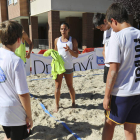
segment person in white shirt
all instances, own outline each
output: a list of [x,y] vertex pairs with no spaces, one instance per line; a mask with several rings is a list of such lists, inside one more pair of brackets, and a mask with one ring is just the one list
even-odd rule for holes
[[57,74],[57,79],[55,81],[55,97],[56,107],[54,111],[54,112],[58,112],[59,108],[60,92],[62,80],[62,79],[64,75],[70,94],[70,96],[72,100],[72,108],[75,108],[75,91],[73,87],[73,66],[72,57],[78,57],[78,44],[76,39],[72,38],[69,34],[70,29],[68,23],[64,23],[66,22],[62,23],[61,23],[60,27],[60,31],[61,35],[60,37],[55,39],[54,44],[55,44],[55,48],[54,48],[59,54],[62,58],[65,64],[64,65],[66,72],[62,74],[58,75]]
[[102,140],[112,140],[114,131],[116,124],[123,124],[124,128],[125,136],[127,140],[136,140],[136,124],[140,124],[140,111],[139,113],[140,105],[140,67],[139,69],[140,63],[140,30],[137,29],[131,26],[128,20],[128,14],[125,8],[119,3],[113,3],[108,9],[106,14],[106,18],[109,24],[112,28],[115,33],[111,36],[109,43],[109,50],[107,59],[105,61],[110,64],[110,68],[108,73],[106,86],[104,99],[103,102],[103,106],[106,111],[105,113],[106,115],[105,125],[103,131]]
[[30,133],[31,132],[29,132],[33,125],[32,117],[31,112],[30,99],[29,92],[26,80],[26,76],[25,72],[24,63],[21,58],[20,58],[14,54],[15,50],[19,47],[21,43],[22,33],[23,27],[18,23],[14,21],[7,21],[0,24],[0,39],[3,45],[3,46],[0,50],[0,124],[3,128],[6,135],[4,139],[5,140],[22,140],[28,137],[29,137]]
[[[108,46],[109,40],[113,32],[112,28],[110,26],[106,20],[105,18],[105,14],[100,13],[96,13],[96,15],[95,13],[93,19],[93,23],[95,27],[95,28],[100,29],[102,31],[104,31],[103,40],[103,45],[104,45],[102,54],[103,54],[104,59],[108,58],[107,57],[108,50]],[[105,62],[104,71],[103,82],[106,83],[107,76],[110,65],[106,63]]]

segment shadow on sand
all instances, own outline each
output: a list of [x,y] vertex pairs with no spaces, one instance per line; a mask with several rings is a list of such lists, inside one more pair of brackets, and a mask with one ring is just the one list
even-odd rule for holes
[[[55,128],[50,128],[46,126],[43,126],[39,125],[34,127],[32,131],[33,135],[32,135],[27,139],[26,140],[34,139],[47,140],[52,140],[57,138],[57,140],[63,140],[64,136],[66,140],[67,137],[67,140],[76,140],[75,136],[74,136],[61,124],[57,124],[56,123]],[[87,122],[73,122],[67,121],[66,123],[69,128],[81,138],[84,138],[90,135],[91,135],[92,131],[92,129],[96,130],[100,130],[103,126],[104,125],[98,125],[100,126],[94,125],[92,125]]]
[[[102,95],[99,93],[93,93],[95,94],[91,93],[82,93],[80,94],[76,94],[76,99],[89,100],[90,99],[91,100],[91,104],[87,106],[88,105],[80,105],[76,104],[76,108],[80,108],[89,110],[92,109],[96,109],[105,110],[103,108],[103,104],[101,103],[97,105],[99,106],[96,106],[93,104],[92,103],[93,98],[95,100],[99,99],[103,99],[104,97],[104,95]],[[41,96],[33,95],[35,98],[44,99],[48,99],[49,98],[54,99],[54,96],[42,95]],[[60,98],[63,99],[70,99],[70,97],[69,93],[62,93]],[[68,107],[63,107],[61,108],[67,109],[72,107],[70,106]]]
[[[39,125],[35,126],[32,131],[33,132],[33,136],[32,134],[28,139],[25,140],[35,139],[46,140],[52,140],[57,138],[57,140],[64,140],[64,138],[68,140],[76,140],[76,139],[62,124],[56,123],[54,124],[56,128],[51,128],[47,126],[43,126]],[[80,122],[68,121],[64,119],[60,121],[64,121],[70,129],[80,137],[85,138],[91,135],[92,132],[93,134],[93,130],[101,130],[99,129],[103,128],[103,124],[99,125],[92,125],[87,122]],[[103,110],[103,106],[102,103],[101,103],[96,106],[93,103],[92,105],[92,100],[95,99],[102,99],[105,97],[99,93],[82,93],[80,94],[76,94],[76,99],[89,100],[91,101],[91,104],[87,106],[85,105],[77,105],[76,109],[77,108],[80,108],[88,110],[95,109]],[[36,98],[44,99],[53,98],[54,100],[54,96],[52,96],[44,95],[40,96],[32,95]],[[62,93],[61,95],[61,99],[70,99],[70,97],[69,93]],[[65,107],[64,109],[66,109]]]
[[[91,99],[89,100],[95,99],[95,100],[100,98],[101,99],[105,98],[104,97],[104,95],[102,95],[99,93],[93,93],[95,94],[91,93],[79,93],[81,94],[76,94],[76,99]],[[40,96],[32,94],[35,98],[46,99],[50,98],[53,99],[54,99],[54,95],[51,96],[47,95],[38,95]],[[61,97],[59,98],[64,99],[70,99],[70,94],[68,93],[61,93]]]

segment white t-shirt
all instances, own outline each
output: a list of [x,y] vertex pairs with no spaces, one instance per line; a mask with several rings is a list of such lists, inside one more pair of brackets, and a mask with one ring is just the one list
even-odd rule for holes
[[[111,28],[108,30],[104,31],[103,38],[103,43],[105,46],[105,60],[107,58],[108,48],[109,40],[113,32],[112,28]],[[110,65],[106,63],[105,62],[105,66],[110,67]]]
[[140,93],[140,51],[140,40],[136,42],[136,40],[140,39],[140,31],[133,27],[128,27],[112,35],[109,42],[109,47],[108,56],[106,60],[107,63],[110,62],[120,63],[120,66],[118,74],[113,90],[111,94],[113,95],[120,96],[128,96],[139,95]]
[[70,69],[74,69],[73,68],[72,56],[69,51],[64,51],[66,50],[62,47],[66,47],[66,43],[68,45],[71,50],[73,50],[73,47],[72,38],[70,35],[68,42],[62,42],[61,37],[58,38],[57,45],[58,52],[59,54],[62,58],[64,62],[64,66],[66,70]]
[[29,92],[26,80],[26,75],[23,61],[17,56],[16,56],[14,52],[7,50],[3,48],[0,48],[0,113],[0,124],[4,126],[15,126],[24,125],[26,124],[25,117],[26,119],[26,114],[24,109],[23,108],[19,98],[18,94],[23,95],[21,94],[29,93]]

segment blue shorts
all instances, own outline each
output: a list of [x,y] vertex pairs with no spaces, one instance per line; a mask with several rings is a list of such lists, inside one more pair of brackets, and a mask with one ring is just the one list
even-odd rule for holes
[[137,95],[133,96],[124,97],[116,96],[111,96],[110,105],[111,111],[105,111],[105,114],[107,118],[118,124],[130,123],[139,124],[140,122],[140,95]]

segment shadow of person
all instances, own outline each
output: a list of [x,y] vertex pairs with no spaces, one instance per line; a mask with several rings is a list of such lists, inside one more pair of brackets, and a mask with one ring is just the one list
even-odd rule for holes
[[[76,96],[76,99],[92,99],[90,100],[95,99],[95,100],[98,99],[103,99],[104,97],[104,95],[102,95],[99,93],[82,93],[74,95]],[[48,99],[49,98],[53,99],[54,97],[54,95],[50,96],[45,94],[46,95],[37,95],[33,94],[32,93],[33,97],[43,99]],[[60,97],[61,96],[60,98],[63,99],[70,99],[70,94],[68,93],[61,93]]]
[[[102,95],[99,93],[82,93],[74,95],[76,96],[76,99],[92,99],[90,100],[95,99],[95,100],[98,99],[103,99],[104,97],[104,95]],[[61,96],[62,99],[68,98],[69,100],[70,96],[69,93],[62,93]]]
[[54,95],[50,96],[45,94],[46,95],[36,95],[31,93],[31,94],[34,98],[45,99],[49,99],[47,98],[54,99]]
[[[104,95],[102,95],[99,93],[94,93],[96,94],[90,93],[84,93],[82,94],[76,94],[76,99],[89,100],[89,99],[91,100],[95,99],[93,100],[102,99],[104,98]],[[95,109],[105,110],[103,108],[103,103],[100,103],[97,105],[92,104],[92,101],[91,104],[87,106],[88,105],[80,105],[76,104],[76,108],[80,108],[88,110]],[[65,109],[71,108],[71,106],[69,107],[62,107]],[[63,96],[65,96],[64,94]],[[61,98],[63,98],[62,96]]]
[[[33,128],[32,131],[32,135],[28,138],[26,140],[34,139],[47,140],[52,140],[57,138],[58,140],[62,140],[64,137],[68,139],[70,138],[71,139],[76,139],[75,136],[73,136],[61,123],[57,123],[53,126],[56,128],[50,128],[52,127],[38,125]],[[103,124],[101,125],[92,125],[87,122],[81,122],[67,121],[66,123],[67,127],[69,127],[73,133],[77,133],[75,134],[81,138],[84,138],[91,135],[92,133],[92,129],[96,130],[100,130],[103,126]]]
[[0,131],[0,135],[2,133],[4,133],[4,131]]
[[[95,109],[104,110],[103,105],[103,103],[101,103],[97,105],[91,104],[87,106],[88,105],[80,105],[76,104],[76,108],[80,108],[88,110]],[[73,108],[70,106],[68,107],[62,107],[60,108],[66,109]]]

